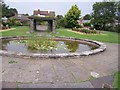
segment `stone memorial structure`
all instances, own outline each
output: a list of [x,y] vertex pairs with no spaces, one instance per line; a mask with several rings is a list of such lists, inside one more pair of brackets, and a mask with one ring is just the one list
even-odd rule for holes
[[31,32],[34,32],[36,29],[36,22],[39,21],[47,21],[48,23],[48,27],[50,28],[48,28],[51,32],[55,33],[56,31],[56,23],[55,12],[53,11],[48,11],[50,12],[46,11],[41,11],[38,9],[39,10],[34,10],[33,13],[33,15],[29,17],[30,21],[30,24]]

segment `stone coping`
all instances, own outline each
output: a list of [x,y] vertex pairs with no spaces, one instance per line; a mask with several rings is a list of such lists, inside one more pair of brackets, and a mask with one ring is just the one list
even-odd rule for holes
[[[87,51],[80,53],[63,53],[57,54],[59,53],[53,54],[44,54],[34,53],[28,54],[29,53],[24,53],[18,52],[20,53],[13,52],[2,50],[0,50],[0,55],[3,56],[8,56],[12,57],[13,55],[13,57],[26,58],[55,58],[53,59],[59,58],[63,58],[76,57],[87,56],[96,54],[102,52],[106,50],[106,45],[103,43],[96,41],[85,39],[80,39],[72,37],[60,37],[56,36],[58,37],[54,37],[54,39],[59,40],[67,40],[78,41],[79,42],[80,41],[85,42],[89,44],[93,44],[98,46],[98,48],[93,50]],[[11,36],[13,37],[0,37],[0,40],[6,40],[4,39],[8,40],[21,39],[26,39],[30,37],[28,36],[19,36],[15,37]]]

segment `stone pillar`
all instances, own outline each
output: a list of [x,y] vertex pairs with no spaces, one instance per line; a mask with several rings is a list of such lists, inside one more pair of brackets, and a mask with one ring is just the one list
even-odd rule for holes
[[34,30],[36,30],[36,20],[34,20]]
[[56,33],[56,20],[52,20],[52,32],[55,33]]
[[48,30],[52,31],[52,21],[48,21]]
[[30,26],[31,32],[34,32],[34,20],[32,19],[30,19]]

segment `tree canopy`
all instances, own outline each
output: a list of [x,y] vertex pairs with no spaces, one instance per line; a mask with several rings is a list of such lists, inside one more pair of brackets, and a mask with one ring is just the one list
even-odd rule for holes
[[66,26],[66,27],[71,28],[77,27],[78,25],[77,19],[78,21],[81,14],[81,9],[80,11],[77,5],[73,5],[70,10],[69,10],[65,16]]
[[114,2],[96,2],[93,6],[93,10],[94,24],[97,25],[97,29],[107,29],[105,28],[109,25],[114,25],[116,17],[117,7],[116,3]]
[[2,0],[0,7],[2,8],[2,17],[7,17],[8,18],[14,16],[16,14],[18,14],[17,10],[14,8],[9,8],[8,4],[7,6]]
[[56,27],[58,28],[65,27],[65,20],[63,16],[61,15],[57,15],[56,17],[57,23]]
[[85,20],[90,20],[91,19],[91,15],[90,14],[86,14],[83,18]]

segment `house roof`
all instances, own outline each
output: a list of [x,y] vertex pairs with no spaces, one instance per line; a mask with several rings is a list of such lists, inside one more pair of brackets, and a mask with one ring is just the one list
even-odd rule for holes
[[33,13],[33,15],[39,15],[37,14],[44,15],[49,15],[48,11],[46,11],[34,10]]
[[22,20],[31,20],[28,18],[29,17],[22,14],[17,14],[19,15],[16,15],[12,17],[8,18],[10,19],[15,18],[13,19]]
[[46,11],[42,11],[38,9],[39,10],[34,10],[33,13],[33,15],[39,15],[37,14],[48,16],[55,16],[55,12],[53,11],[48,11],[50,12]]

